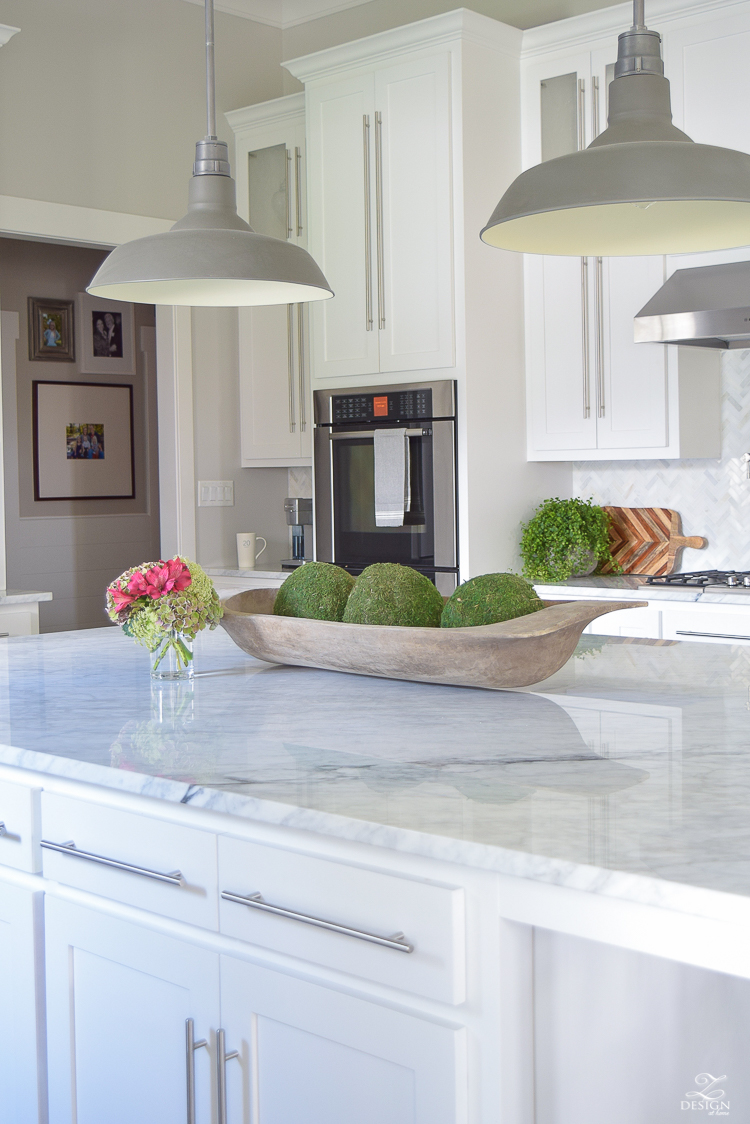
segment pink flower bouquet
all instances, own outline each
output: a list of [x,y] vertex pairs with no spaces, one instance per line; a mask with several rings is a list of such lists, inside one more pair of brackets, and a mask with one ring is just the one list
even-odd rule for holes
[[[155,657],[151,673],[157,677],[184,678],[192,674],[192,643],[197,633],[207,627],[214,630],[222,615],[222,608],[212,582],[198,564],[178,556],[168,560],[143,564],[126,571],[106,589],[106,610],[111,620],[123,628],[123,632],[148,648]],[[169,654],[173,669],[167,672],[158,670],[164,658]]]

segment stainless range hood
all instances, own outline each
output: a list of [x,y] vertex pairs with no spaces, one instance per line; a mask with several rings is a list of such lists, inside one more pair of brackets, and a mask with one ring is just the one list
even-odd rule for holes
[[679,270],[674,273],[634,318],[634,342],[660,342],[720,349],[750,348],[750,260],[720,265]]

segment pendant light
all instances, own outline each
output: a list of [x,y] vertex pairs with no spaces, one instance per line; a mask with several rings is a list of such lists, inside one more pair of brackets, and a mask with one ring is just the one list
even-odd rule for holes
[[547,161],[525,171],[508,187],[480,236],[490,246],[528,253],[579,256],[623,256],[679,253],[722,249],[750,244],[750,154],[694,142],[672,124],[669,81],[664,77],[660,35],[644,26],[644,0],[634,0],[633,27],[619,35],[615,76],[609,87],[608,127],[584,150]]
[[207,136],[196,144],[196,156],[189,188],[188,213],[167,232],[128,242],[114,249],[101,265],[86,291],[95,296],[139,303],[200,306],[239,306],[285,304],[315,301],[333,297],[332,290],[312,257],[302,248],[284,240],[258,234],[236,214],[235,182],[231,177],[227,145],[216,137],[213,0],[205,0],[206,50]]

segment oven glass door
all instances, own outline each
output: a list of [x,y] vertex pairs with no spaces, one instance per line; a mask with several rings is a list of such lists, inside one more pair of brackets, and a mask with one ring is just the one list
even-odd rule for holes
[[376,562],[394,562],[424,570],[435,568],[435,507],[433,491],[433,423],[409,426],[409,435],[410,503],[404,515],[404,525],[396,527],[377,527],[375,520],[374,454],[373,429],[331,431],[334,558],[338,564],[357,570]]

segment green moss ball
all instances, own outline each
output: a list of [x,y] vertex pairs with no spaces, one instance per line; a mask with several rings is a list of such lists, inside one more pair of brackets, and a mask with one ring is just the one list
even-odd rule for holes
[[425,576],[412,568],[392,563],[376,563],[366,568],[358,578],[347,603],[343,618],[344,622],[360,624],[389,625],[408,627],[439,627],[444,600],[433,583]]
[[275,600],[273,612],[278,615],[324,620],[341,621],[349,595],[355,583],[355,579],[343,569],[333,564],[321,562],[308,562],[294,570],[280,588]]
[[441,627],[461,627],[485,625],[509,620],[533,613],[545,607],[531,585],[521,577],[511,574],[499,573],[478,576],[460,585],[447,602],[442,613]]

